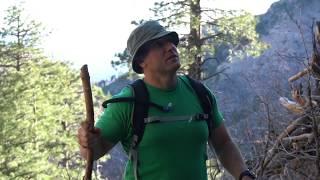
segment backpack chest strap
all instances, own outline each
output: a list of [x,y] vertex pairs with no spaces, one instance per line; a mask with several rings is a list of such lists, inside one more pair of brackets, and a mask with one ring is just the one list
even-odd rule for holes
[[198,114],[186,116],[165,116],[167,117],[159,116],[153,116],[145,118],[144,119],[144,123],[146,124],[153,123],[170,122],[182,121],[186,121],[190,122],[195,121],[207,120],[209,118],[209,114],[199,113]]

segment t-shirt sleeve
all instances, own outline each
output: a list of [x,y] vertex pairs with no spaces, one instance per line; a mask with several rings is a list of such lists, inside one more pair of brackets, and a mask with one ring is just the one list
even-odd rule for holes
[[[115,144],[127,137],[129,133],[130,124],[130,120],[132,108],[132,103],[128,102],[120,102],[116,103],[112,103],[108,104],[108,107],[104,109],[104,111],[100,117],[98,119],[95,125],[95,127],[99,128],[101,131],[102,137],[107,140]],[[132,93],[130,87],[126,87],[118,94],[111,98],[124,97],[128,97],[132,96]]]

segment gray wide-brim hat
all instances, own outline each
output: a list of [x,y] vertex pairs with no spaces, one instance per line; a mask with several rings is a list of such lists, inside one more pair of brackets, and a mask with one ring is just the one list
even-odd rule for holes
[[179,42],[179,38],[177,33],[173,31],[168,31],[156,21],[148,21],[140,25],[135,29],[133,30],[128,39],[127,44],[127,49],[129,53],[130,57],[132,61],[132,67],[135,72],[139,74],[143,73],[143,71],[139,64],[137,62],[136,58],[135,58],[139,49],[145,44],[150,41],[153,40],[165,37],[177,46]]

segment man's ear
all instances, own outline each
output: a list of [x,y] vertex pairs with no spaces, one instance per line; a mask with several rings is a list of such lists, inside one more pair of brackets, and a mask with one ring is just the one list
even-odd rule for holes
[[143,70],[147,65],[148,64],[144,61],[142,61],[139,65],[142,69]]

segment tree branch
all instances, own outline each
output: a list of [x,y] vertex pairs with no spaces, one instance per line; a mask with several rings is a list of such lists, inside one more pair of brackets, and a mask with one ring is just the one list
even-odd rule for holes
[[214,38],[223,34],[224,33],[219,33],[211,35],[210,35],[200,39],[201,46],[204,42],[204,41]]
[[204,59],[202,63],[200,64],[202,65],[209,60],[213,59],[211,60],[217,60],[217,58],[213,57],[210,58],[208,58]]
[[188,1],[178,1],[176,2],[172,2],[173,5],[179,5],[186,6],[190,6],[190,4],[185,2],[190,2]]
[[0,64],[0,67],[7,68],[18,68],[14,65],[4,65]]
[[[272,148],[269,151],[266,158],[265,159],[264,164],[263,162],[262,167],[267,167],[269,163],[270,163],[274,156],[275,151],[276,153],[277,148],[281,142],[283,138],[287,137],[289,135],[301,124],[309,118],[306,116],[302,116],[294,121],[278,136],[276,141]],[[261,169],[258,170],[258,171],[259,172]]]
[[175,13],[170,15],[169,16],[158,19],[155,20],[157,21],[163,21],[167,19],[172,17],[177,16],[184,13],[185,12],[177,12],[179,13]]
[[308,74],[308,72],[312,69],[310,68],[306,68],[302,71],[301,71],[298,73],[292,76],[288,79],[288,82],[292,82],[302,77],[307,74]]
[[228,67],[225,68],[219,71],[212,74],[211,75],[204,78],[201,80],[207,80],[219,74],[224,72],[226,70],[230,68]]
[[308,141],[312,141],[310,140],[314,137],[313,133],[306,133],[304,134],[303,134],[295,136],[283,138],[283,140],[282,140],[285,144],[289,143],[293,141],[299,141],[303,140],[308,139]]

